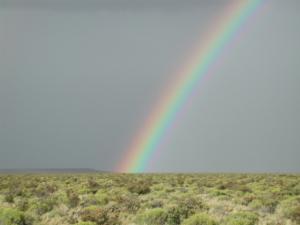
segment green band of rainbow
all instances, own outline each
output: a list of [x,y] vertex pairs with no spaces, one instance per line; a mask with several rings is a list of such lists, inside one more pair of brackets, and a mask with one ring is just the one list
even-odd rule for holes
[[176,119],[178,113],[201,80],[209,74],[209,71],[213,65],[220,57],[225,48],[234,38],[247,19],[255,12],[262,3],[262,0],[237,0],[229,2],[231,3],[222,15],[217,23],[212,27],[215,29],[207,33],[208,35],[197,50],[196,48],[196,53],[178,73],[177,78],[166,91],[155,108],[146,121],[142,130],[135,136],[132,144],[126,152],[125,156],[117,167],[117,171],[122,172],[144,172],[150,159],[155,151],[156,151],[168,128]]

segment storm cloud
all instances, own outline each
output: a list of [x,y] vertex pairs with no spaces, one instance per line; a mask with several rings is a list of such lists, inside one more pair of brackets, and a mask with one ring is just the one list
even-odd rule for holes
[[[97,0],[0,0],[0,168],[92,168],[104,170],[113,170],[121,159],[156,103],[162,96],[167,85],[174,80],[177,70],[181,69],[195,47],[202,42],[207,31],[213,28],[218,17],[232,1],[176,1]],[[226,52],[226,56],[219,68],[199,89],[191,104],[176,123],[176,128],[170,134],[163,148],[152,161],[148,171],[196,172],[300,172],[300,118],[300,66],[299,62],[300,54],[300,1],[269,1],[266,6],[247,27],[236,44]]]

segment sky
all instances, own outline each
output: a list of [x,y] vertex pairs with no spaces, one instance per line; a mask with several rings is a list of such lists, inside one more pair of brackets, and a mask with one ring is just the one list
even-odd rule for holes
[[[155,104],[161,97],[166,87],[170,83],[195,47],[204,40],[205,33],[213,27],[216,19],[232,0],[219,1],[170,0],[0,0],[0,169],[9,168],[92,168],[111,172],[116,168]],[[148,172],[300,172],[300,43],[300,2],[296,0],[270,0],[267,5],[243,32],[239,40],[227,53],[220,67],[200,88],[168,137],[163,148],[151,163]]]

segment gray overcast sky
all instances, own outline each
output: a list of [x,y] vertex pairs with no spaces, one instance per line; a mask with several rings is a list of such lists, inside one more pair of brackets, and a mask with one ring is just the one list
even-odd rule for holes
[[[187,54],[211,27],[214,20],[231,1],[129,0],[0,0],[0,168],[87,167],[110,171],[115,167],[167,84],[174,76],[173,72],[180,68]],[[199,90],[191,105],[180,119],[156,161],[152,162],[149,171],[211,171],[260,172],[264,171],[283,172],[300,172],[300,43],[300,0],[275,0],[269,2],[267,7],[250,26],[239,41],[226,55],[224,62],[214,74]]]

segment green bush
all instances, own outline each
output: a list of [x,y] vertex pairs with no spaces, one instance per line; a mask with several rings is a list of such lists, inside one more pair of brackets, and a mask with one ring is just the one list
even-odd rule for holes
[[278,202],[277,198],[279,197],[273,194],[269,193],[268,194],[264,194],[259,198],[262,202],[262,206],[261,210],[264,212],[270,213],[274,213],[276,209]]
[[35,187],[34,193],[36,196],[42,198],[47,197],[54,193],[57,189],[58,188],[54,185],[46,184],[44,183],[39,184],[36,188]]
[[182,218],[185,219],[196,213],[200,212],[201,211],[205,211],[209,208],[203,203],[202,199],[193,197],[187,197],[185,198],[184,198],[177,200],[176,204],[177,204],[178,209],[180,212]]
[[225,225],[254,225],[258,223],[258,218],[257,214],[250,212],[239,212],[232,214],[228,216],[225,220]]
[[121,196],[123,197],[119,198],[118,204],[121,209],[122,207],[122,210],[127,212],[130,213],[136,213],[140,207],[140,202],[139,198],[135,195],[132,194],[127,196]]
[[96,225],[96,223],[92,222],[80,222],[78,223],[74,225]]
[[168,216],[165,210],[161,208],[153,208],[155,209],[151,209],[147,210],[143,213],[137,216],[136,222],[139,224],[146,225],[163,225],[165,224],[167,220],[167,216]]
[[87,182],[87,185],[90,192],[94,194],[97,193],[98,189],[99,191],[100,186],[94,179],[90,178],[89,178]]
[[187,219],[183,221],[183,225],[217,225],[217,222],[211,218],[206,214],[202,213],[198,214],[196,214]]
[[285,217],[290,219],[296,222],[298,223],[296,224],[300,224],[300,196],[296,196],[298,197],[291,197],[281,202],[281,206],[283,214]]
[[4,200],[8,203],[14,203],[14,195],[11,193],[7,193],[4,198]]
[[2,208],[4,209],[0,209],[0,225],[28,225],[26,222],[25,217],[23,213],[15,209],[7,208]]
[[91,206],[86,208],[81,212],[81,220],[85,222],[93,222],[97,224],[98,225],[115,225],[119,224],[118,215],[106,208],[103,208],[95,206]]
[[27,200],[25,199],[21,199],[16,202],[16,206],[19,210],[24,211],[26,211],[28,209],[29,205]]
[[245,193],[248,192],[252,192],[252,191],[249,187],[245,185],[239,184],[235,182],[229,181],[231,182],[224,183],[217,186],[218,189],[223,190],[227,189],[229,190],[240,191]]
[[248,206],[252,209],[257,210],[262,208],[263,207],[263,203],[262,200],[258,199],[253,200],[252,202],[250,202]]
[[151,184],[152,183],[145,181],[140,181],[138,182],[134,182],[128,185],[128,191],[132,193],[135,193],[140,195],[142,194],[146,194],[150,193],[151,189],[150,190]]
[[256,200],[256,195],[252,193],[248,194],[250,193],[247,193],[241,197],[240,203],[244,205],[248,205],[252,202]]
[[170,225],[180,225],[182,220],[182,214],[180,208],[176,206],[173,206],[168,209],[168,215],[167,224]]
[[148,203],[148,206],[151,208],[162,208],[164,206],[164,202],[160,199],[156,199],[151,201]]
[[97,224],[103,224],[107,222],[108,218],[103,208],[100,208],[95,206],[91,206],[86,208],[81,212],[81,219],[86,222],[93,222]]
[[300,195],[300,183],[299,183],[293,187],[291,191],[294,195]]
[[68,205],[72,208],[76,207],[76,205],[77,207],[80,201],[80,199],[77,193],[76,193],[72,190],[67,190],[66,192],[68,201]]
[[48,199],[41,199],[36,203],[35,208],[38,215],[42,215],[48,212],[52,211],[52,210],[56,204],[56,203],[55,199],[50,198]]
[[104,192],[99,191],[95,194],[94,198],[97,200],[97,204],[99,205],[103,205],[103,206],[107,204],[108,204],[108,203],[110,199],[109,195],[108,194]]

